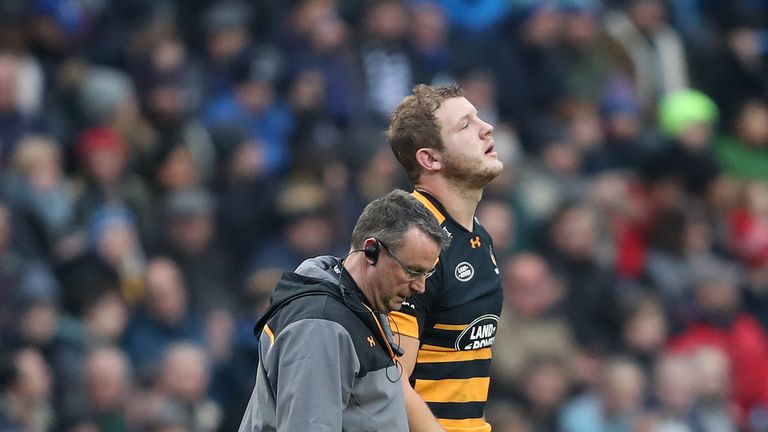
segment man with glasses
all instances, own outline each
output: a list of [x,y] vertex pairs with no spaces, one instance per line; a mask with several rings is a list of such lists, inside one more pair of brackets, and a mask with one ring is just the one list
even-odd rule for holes
[[396,190],[368,204],[360,216],[352,233],[351,250],[345,259],[328,256],[317,257],[303,262],[296,271],[284,273],[272,294],[270,307],[254,328],[260,342],[256,383],[239,431],[408,431],[398,355],[403,355],[391,332],[387,313],[400,308],[407,297],[423,292],[426,279],[434,270],[440,251],[449,241],[432,214],[407,192]]
[[492,428],[484,419],[484,406],[488,395],[491,352],[503,300],[499,274],[490,236],[475,218],[475,211],[486,185],[500,173],[503,167],[494,149],[493,127],[479,118],[476,108],[465,98],[458,86],[440,87],[419,85],[396,108],[389,122],[388,138],[393,151],[415,187],[413,195],[429,209],[452,239],[450,247],[442,251],[434,274],[426,282],[425,290],[408,298],[400,311],[392,314],[404,353],[401,359],[408,380],[403,380],[410,431],[488,432]]
[[378,242],[389,255],[399,264],[410,280],[416,280],[422,278],[426,279],[430,277],[435,271],[435,266],[428,270],[416,270],[403,263],[389,248],[384,242],[379,240]]

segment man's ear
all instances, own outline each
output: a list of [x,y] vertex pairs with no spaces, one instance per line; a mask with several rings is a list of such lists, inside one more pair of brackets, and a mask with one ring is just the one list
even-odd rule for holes
[[435,149],[429,148],[420,148],[416,153],[416,161],[424,170],[433,172],[441,170],[442,167],[440,157],[441,155]]

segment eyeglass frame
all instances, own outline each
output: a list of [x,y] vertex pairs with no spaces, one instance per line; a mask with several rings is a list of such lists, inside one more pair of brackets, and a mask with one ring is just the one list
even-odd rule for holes
[[417,280],[422,277],[426,280],[434,274],[436,270],[436,267],[426,271],[418,271],[414,270],[402,262],[391,250],[387,245],[377,238],[376,240],[388,254],[391,257],[398,263],[410,280]]

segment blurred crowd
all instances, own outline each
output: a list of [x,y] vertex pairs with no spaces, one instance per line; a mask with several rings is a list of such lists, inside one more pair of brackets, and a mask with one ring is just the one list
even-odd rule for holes
[[364,205],[395,187],[410,188],[384,137],[388,114],[416,83],[460,83],[481,117],[495,126],[496,149],[507,168],[487,189],[476,216],[494,236],[506,301],[495,344],[488,418],[498,432],[703,432],[768,431],[768,2],[755,0],[330,0],[3,0],[0,4],[0,431],[118,432],[235,431],[252,390],[256,350],[252,329],[280,273],[317,254],[345,255],[352,226]]

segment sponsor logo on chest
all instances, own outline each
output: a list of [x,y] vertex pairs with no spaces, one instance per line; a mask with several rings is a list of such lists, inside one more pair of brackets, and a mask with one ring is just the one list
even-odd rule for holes
[[465,261],[458,264],[455,269],[455,276],[458,280],[462,282],[466,282],[472,279],[475,272],[473,266],[469,262]]

